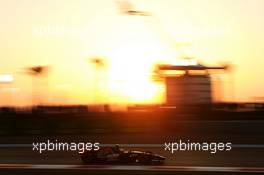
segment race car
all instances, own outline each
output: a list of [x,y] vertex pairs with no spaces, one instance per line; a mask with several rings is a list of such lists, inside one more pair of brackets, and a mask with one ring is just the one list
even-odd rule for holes
[[88,164],[93,164],[97,163],[98,164],[138,164],[142,165],[149,164],[163,164],[166,158],[160,155],[151,153],[151,152],[136,151],[132,150],[124,150],[119,148],[119,146],[114,146],[116,147],[101,147],[99,150],[95,151],[93,150],[84,152],[80,154],[83,163]]

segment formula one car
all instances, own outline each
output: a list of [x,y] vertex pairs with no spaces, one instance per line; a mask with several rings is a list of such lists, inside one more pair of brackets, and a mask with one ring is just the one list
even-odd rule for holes
[[141,165],[154,164],[163,164],[166,158],[160,155],[149,152],[136,151],[119,149],[119,148],[120,147],[117,146],[113,147],[101,147],[99,150],[95,151],[94,150],[85,152],[80,154],[82,161],[86,164],[93,164],[97,163],[102,164],[137,164]]

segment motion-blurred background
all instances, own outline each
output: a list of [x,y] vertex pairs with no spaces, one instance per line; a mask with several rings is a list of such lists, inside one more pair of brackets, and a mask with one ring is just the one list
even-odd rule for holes
[[[170,0],[164,1],[155,0],[151,1],[138,0],[130,1],[120,1],[106,0],[90,1],[78,0],[73,2],[60,0],[50,1],[29,0],[21,1],[0,1],[1,11],[0,19],[1,31],[0,57],[1,55],[0,72],[1,76],[0,89],[0,105],[5,106],[58,105],[81,104],[110,104],[119,109],[129,104],[166,104],[166,92],[165,79],[155,76],[157,64],[183,65],[230,66],[228,70],[217,72],[210,76],[212,88],[212,100],[219,102],[263,102],[263,93],[262,68],[264,64],[262,57],[264,36],[263,32],[264,24],[262,19],[263,13],[262,7],[264,2],[262,0],[244,1],[193,0],[181,1]],[[41,71],[31,69],[35,67],[46,67]]]

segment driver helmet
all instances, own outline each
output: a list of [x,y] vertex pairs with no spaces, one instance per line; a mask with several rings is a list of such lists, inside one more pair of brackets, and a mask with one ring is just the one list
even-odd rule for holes
[[119,150],[120,148],[119,144],[116,144],[115,147],[116,150]]

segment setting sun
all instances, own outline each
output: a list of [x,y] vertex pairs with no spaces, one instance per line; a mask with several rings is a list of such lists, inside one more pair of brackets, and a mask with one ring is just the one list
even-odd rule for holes
[[[152,75],[156,64],[172,58],[169,51],[169,45],[164,43],[157,32],[148,18],[144,19],[137,17],[126,16],[126,18],[122,16],[123,18],[117,17],[116,22],[120,25],[113,25],[111,29],[109,30],[111,38],[104,44],[104,48],[101,48],[107,63],[107,68],[104,70],[107,72],[109,89],[110,96],[116,101],[120,100],[120,102],[127,103],[161,103],[163,99],[161,94],[163,90],[161,84],[152,80]],[[149,28],[150,25],[153,28]]]

